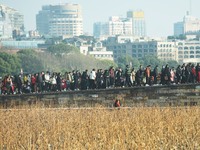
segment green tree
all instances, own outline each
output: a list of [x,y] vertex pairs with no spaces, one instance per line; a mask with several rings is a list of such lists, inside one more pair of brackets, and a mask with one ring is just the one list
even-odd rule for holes
[[36,52],[33,50],[27,49],[29,50],[22,50],[17,53],[18,56],[21,60],[21,66],[24,72],[29,73],[34,73],[39,72],[43,70],[44,70],[44,68],[42,59],[39,59],[38,55],[37,57],[37,52]]
[[[99,62],[102,63],[102,66],[106,66],[111,67],[112,65],[115,69],[117,66],[117,65],[114,61],[108,60],[98,60],[98,64]],[[99,67],[98,69],[100,69]]]
[[173,61],[166,61],[165,64],[167,64],[171,67],[169,68],[174,67],[175,67],[175,68],[179,65],[177,61],[171,60]]
[[12,75],[20,72],[21,65],[20,64],[20,59],[15,55],[8,54],[3,52],[1,52],[0,55],[0,75],[3,76],[9,74],[11,74]]
[[73,46],[67,45],[63,43],[58,44],[54,45],[53,45],[47,48],[47,52],[49,52],[56,55],[61,56],[65,54],[72,53],[79,53],[79,52],[78,48],[77,48]]
[[163,61],[157,58],[156,56],[147,55],[145,56],[141,59],[140,58],[140,63],[145,67],[149,65],[152,65],[150,66],[155,67],[157,64],[159,66],[163,64]]
[[139,59],[133,58],[130,56],[121,56],[123,57],[119,57],[117,61],[119,63],[117,63],[119,67],[120,67],[124,69],[125,69],[125,66],[128,65],[132,64],[132,67],[137,68],[139,67],[140,63],[138,60]]

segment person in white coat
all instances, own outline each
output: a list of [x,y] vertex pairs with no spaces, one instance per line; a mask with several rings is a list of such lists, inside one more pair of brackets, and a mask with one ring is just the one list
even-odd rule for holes
[[90,89],[95,89],[96,87],[95,83],[96,77],[96,73],[94,68],[90,73],[90,77],[89,75],[90,78],[89,83]]

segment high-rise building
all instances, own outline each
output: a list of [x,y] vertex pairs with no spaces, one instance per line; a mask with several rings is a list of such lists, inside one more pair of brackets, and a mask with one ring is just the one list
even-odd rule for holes
[[121,18],[118,16],[114,16],[110,17],[108,22],[103,23],[99,22],[94,23],[93,29],[93,33],[94,37],[99,38],[102,36],[107,36],[124,35],[132,35],[132,20],[129,18]]
[[93,24],[93,34],[95,38],[100,38],[102,36],[108,36],[109,34],[109,27],[107,22],[97,22]]
[[174,24],[174,35],[177,36],[185,34],[184,33],[184,23],[182,22],[178,22]]
[[37,30],[38,30],[40,34],[44,35],[59,36],[67,35],[68,36],[78,36],[83,34],[83,20],[82,16],[81,7],[79,4],[64,4],[62,5],[51,5],[43,6],[41,11],[36,15],[36,22]]
[[185,15],[182,22],[178,22],[174,24],[174,35],[177,36],[181,35],[182,34],[192,34],[199,33],[200,31],[200,19],[197,18],[190,15],[189,14],[188,12],[186,16]]
[[12,37],[12,31],[16,30],[20,31],[24,31],[24,16],[18,11],[14,9],[7,6],[1,4],[0,7],[0,36],[3,38],[8,38]]
[[117,35],[131,35],[132,33],[132,20],[128,18],[121,18],[118,16],[113,16],[109,18],[108,27],[109,25],[108,29],[109,27],[109,34],[110,36]]
[[127,18],[131,18],[132,20],[132,31],[134,36],[138,36],[142,37],[146,36],[146,25],[144,11],[128,11],[127,14]]

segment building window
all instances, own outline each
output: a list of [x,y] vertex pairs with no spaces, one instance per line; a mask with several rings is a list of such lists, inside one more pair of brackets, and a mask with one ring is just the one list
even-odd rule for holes
[[183,54],[183,52],[181,51],[179,51],[178,54]]
[[181,55],[177,56],[180,58],[183,58],[183,56]]
[[132,45],[132,48],[137,48],[137,46],[136,45]]
[[149,47],[152,48],[154,47],[151,43]]
[[150,49],[149,52],[152,53],[155,51],[152,49]]
[[200,55],[196,55],[196,58],[200,58]]
[[101,43],[98,42],[97,45],[97,47],[101,47],[102,46]]
[[194,54],[194,51],[190,51],[190,54]]
[[179,47],[178,50],[183,50],[183,47]]
[[200,50],[200,47],[198,46],[197,45],[196,50]]
[[126,49],[126,47],[127,46],[123,45],[122,48]]
[[178,45],[183,45],[183,43],[179,42]]
[[190,58],[194,58],[194,55],[190,55]]
[[138,48],[142,48],[142,45],[138,45]]
[[135,54],[133,54],[132,57],[136,58],[138,56]]
[[194,47],[192,46],[191,45],[190,50],[194,50]]
[[135,48],[134,50],[133,48],[132,53],[136,53],[137,52]]
[[188,47],[184,47],[184,50],[188,50]]
[[185,51],[184,54],[188,54],[188,51]]
[[140,49],[139,48],[138,53],[142,53],[142,49]]

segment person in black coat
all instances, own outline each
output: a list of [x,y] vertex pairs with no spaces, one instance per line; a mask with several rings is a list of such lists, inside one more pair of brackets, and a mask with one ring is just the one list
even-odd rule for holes
[[17,93],[20,94],[22,93],[22,84],[21,75],[15,75],[14,78],[14,82],[16,86],[17,90]]
[[176,82],[177,84],[181,83],[182,75],[181,77],[182,72],[181,67],[179,64],[178,67],[176,69]]
[[88,74],[88,70],[86,70],[82,73],[81,78],[81,90],[87,90],[88,88],[88,81],[89,77]]
[[170,84],[170,77],[171,77],[169,65],[168,64],[165,66],[164,73],[164,82],[165,80],[164,84],[168,84],[166,85]]
[[159,65],[156,65],[153,71],[154,80],[154,84],[157,84],[157,79],[159,75],[158,66]]

